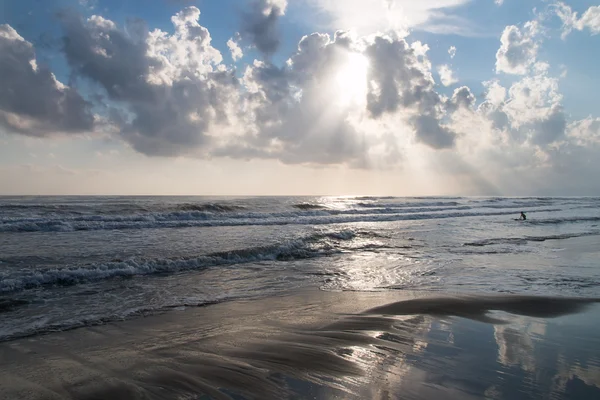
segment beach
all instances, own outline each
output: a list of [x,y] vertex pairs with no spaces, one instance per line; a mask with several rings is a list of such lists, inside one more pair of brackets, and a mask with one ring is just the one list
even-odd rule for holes
[[[52,197],[46,198],[3,198],[0,204],[0,238],[3,244],[0,267],[0,399],[431,399],[442,398],[537,399],[583,399],[599,397],[600,349],[598,334],[600,287],[598,198],[488,198],[288,197],[272,198]],[[528,220],[515,221],[523,210]]]
[[600,14],[599,1],[349,0],[126,0],[0,0],[0,400],[600,400],[600,131],[598,61]]
[[0,397],[8,399],[158,399],[195,398],[201,399],[278,398],[352,399],[507,398],[596,398],[600,393],[600,341],[597,334],[600,309],[594,300],[503,295],[442,296],[423,293],[369,293],[304,290],[299,292],[260,300],[235,301],[156,316],[8,342],[0,344]]

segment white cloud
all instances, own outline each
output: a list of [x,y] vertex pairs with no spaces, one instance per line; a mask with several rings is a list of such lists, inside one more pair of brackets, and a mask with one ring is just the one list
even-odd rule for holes
[[453,59],[455,57],[456,53],[457,50],[455,46],[451,46],[448,50],[448,54],[449,54],[451,59]]
[[576,143],[582,146],[588,146],[592,144],[600,145],[600,118],[594,118],[590,116],[582,120],[576,121],[569,124],[567,129],[569,137],[574,139]]
[[[564,180],[565,187],[575,185],[560,174],[577,173],[580,179],[592,179],[600,143],[598,117],[569,122],[563,108],[558,77],[551,76],[550,64],[536,60],[538,23],[530,22],[522,28],[512,26],[505,28],[496,60],[497,71],[521,75],[505,87],[496,79],[484,82],[485,92],[478,103],[469,86],[455,87],[451,96],[437,93],[427,43],[411,42],[401,33],[362,35],[338,30],[333,36],[319,32],[304,36],[286,62],[277,66],[268,58],[278,45],[255,24],[253,33],[238,38],[257,46],[263,57],[242,68],[240,80],[211,43],[210,32],[199,23],[200,10],[190,6],[173,16],[174,33],[170,34],[138,22],[122,27],[98,15],[85,20],[73,15],[64,16],[64,52],[76,82],[86,80],[94,84],[85,85],[97,113],[84,127],[99,130],[127,143],[128,158],[135,154],[131,149],[150,156],[184,156],[203,159],[264,159],[259,162],[273,166],[275,160],[288,164],[335,165],[358,168],[388,168],[429,166],[438,175],[455,173],[481,192],[502,192],[503,188],[527,191],[542,176]],[[12,128],[12,132],[43,136],[55,131],[78,131],[78,117],[90,117],[90,106],[75,89],[58,82],[43,64],[36,62],[32,46],[6,25],[0,31],[1,48],[16,56],[0,58],[3,75],[17,78],[0,82],[0,108],[35,122],[35,131]],[[285,2],[262,2],[271,6],[261,20],[267,31],[276,25]],[[438,72],[444,85],[457,83],[449,65],[438,66]],[[6,95],[17,85],[31,100],[25,108],[16,98]],[[67,92],[84,108],[56,107],[67,98]],[[234,58],[238,40],[236,36],[228,44]],[[453,46],[447,51],[452,58],[456,50]],[[513,182],[516,173],[520,177],[518,185]],[[388,3],[389,7],[398,7],[400,3]]]
[[499,6],[501,6],[504,2],[504,0],[494,0],[494,3]]
[[449,86],[454,84],[458,82],[451,69],[447,64],[443,64],[438,67],[438,72],[440,76],[441,83],[445,86]]
[[390,30],[403,31],[415,27],[434,32],[440,32],[464,34],[469,34],[466,21],[457,18],[452,12],[453,8],[467,3],[471,0],[423,0],[419,1],[407,0],[377,0],[373,1],[353,0],[304,0],[319,10],[325,13],[329,18],[329,24],[332,29],[354,30],[361,34],[370,34],[374,32],[384,32]]
[[242,50],[237,43],[231,38],[227,41],[227,45],[231,52],[231,55],[234,61],[236,61],[242,58],[243,56],[243,52]]
[[562,39],[566,38],[570,32],[574,29],[581,31],[588,29],[592,35],[600,34],[600,6],[591,6],[584,12],[580,18],[578,18],[578,13],[573,11],[570,6],[562,2],[558,2],[554,5],[557,16],[563,21],[563,28]]
[[65,54],[74,73],[99,85],[113,102],[118,102],[119,108],[102,103],[110,123],[122,138],[142,153],[153,155],[172,155],[192,153],[211,142],[211,131],[221,124],[226,124],[230,114],[229,106],[237,93],[237,79],[221,63],[221,53],[212,46],[209,31],[197,22],[201,12],[195,7],[187,7],[171,18],[175,31],[172,35],[157,29],[149,32],[143,24],[129,25],[127,34],[112,22],[100,17],[91,17],[86,22],[75,16],[66,16],[63,22],[65,33]]
[[535,61],[539,45],[534,38],[538,32],[539,27],[537,21],[530,21],[525,24],[523,31],[514,25],[506,27],[501,36],[501,46],[496,54],[496,71],[511,74],[525,75],[528,69]]

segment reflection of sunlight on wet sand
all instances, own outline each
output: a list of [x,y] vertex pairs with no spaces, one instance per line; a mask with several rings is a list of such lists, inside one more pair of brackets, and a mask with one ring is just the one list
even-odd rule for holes
[[[52,387],[57,382],[77,399],[130,399],[141,393],[156,394],[145,398],[197,398],[200,392],[222,399],[232,399],[225,393],[263,399],[317,398],[378,399],[407,398],[421,399],[530,398],[568,398],[569,385],[583,385],[588,392],[598,394],[599,358],[595,331],[594,313],[580,319],[586,325],[580,330],[570,331],[568,318],[595,300],[514,296],[471,296],[408,297],[400,292],[349,292],[335,293],[311,290],[288,296],[227,303],[147,319],[65,333],[32,341],[19,341],[19,346],[0,346],[0,351],[11,351],[12,361],[0,360],[0,371],[27,376],[27,384]],[[0,384],[0,398],[18,398],[3,393],[19,393],[25,386],[15,383],[7,389]],[[49,354],[40,369],[40,354]],[[574,331],[586,340],[573,340]],[[503,322],[497,313],[490,310],[503,310]],[[552,318],[566,317],[555,324]]]
[[[425,351],[428,344],[424,339],[432,328],[435,321],[429,318],[399,316],[390,331],[373,332],[373,337],[386,340],[369,347],[352,346],[349,350],[349,359],[361,366],[364,372],[364,376],[347,381],[359,386],[356,390],[360,394],[360,398],[371,399],[384,399],[393,398],[399,389],[411,386],[417,376],[420,376],[419,381],[425,379],[426,372],[415,367],[409,359]],[[386,346],[385,342],[397,344],[395,346]]]

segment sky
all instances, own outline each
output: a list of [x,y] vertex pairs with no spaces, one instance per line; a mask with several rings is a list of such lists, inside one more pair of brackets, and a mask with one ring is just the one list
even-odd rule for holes
[[0,195],[120,194],[125,195],[384,195],[600,196],[600,81],[597,68],[600,58],[600,5],[592,1],[504,0],[156,0],[0,0]]

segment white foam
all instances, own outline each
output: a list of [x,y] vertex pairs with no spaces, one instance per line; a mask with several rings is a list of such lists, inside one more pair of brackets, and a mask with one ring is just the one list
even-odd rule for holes
[[351,240],[356,236],[356,232],[349,230],[342,231],[318,233],[277,245],[258,247],[204,255],[193,258],[177,259],[154,259],[134,258],[117,262],[111,262],[70,267],[39,270],[22,270],[15,272],[4,272],[0,274],[0,292],[10,292],[50,285],[70,285],[119,277],[127,277],[160,273],[169,273],[194,269],[199,269],[226,264],[236,264],[260,261],[302,259],[335,253],[341,251],[330,243],[331,240]]
[[[410,220],[437,219],[484,216],[512,215],[514,211],[487,211],[443,212],[449,210],[431,209],[387,209],[369,209],[365,211],[355,209],[347,210],[322,210],[276,213],[231,213],[226,215],[201,212],[186,212],[137,214],[128,216],[118,215],[106,216],[98,215],[72,218],[54,219],[37,218],[5,220],[0,225],[0,232],[33,232],[38,231],[61,232],[83,230],[146,229],[151,228],[173,228],[223,226],[271,225],[285,225],[289,224],[306,225],[318,225],[340,223],[365,222],[380,222]],[[536,211],[558,211],[555,209],[540,209]]]

